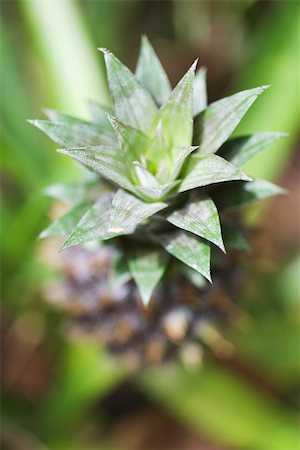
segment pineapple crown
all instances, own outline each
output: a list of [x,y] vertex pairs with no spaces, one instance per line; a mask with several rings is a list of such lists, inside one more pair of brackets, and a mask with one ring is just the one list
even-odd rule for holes
[[[135,75],[107,49],[100,49],[104,55],[113,108],[90,102],[92,121],[88,122],[51,110],[45,111],[50,121],[39,120],[30,121],[64,148],[57,151],[73,158],[92,171],[93,177],[79,183],[51,186],[46,190],[49,195],[71,204],[71,209],[41,233],[41,237],[56,235],[69,235],[62,248],[91,241],[114,243],[118,249],[127,242],[126,251],[120,252],[114,270],[117,280],[133,278],[139,288],[144,305],[148,304],[155,287],[163,275],[171,258],[179,260],[192,281],[205,278],[210,281],[211,243],[225,252],[224,241],[227,248],[246,249],[247,243],[237,230],[226,221],[226,212],[243,207],[251,202],[282,193],[282,188],[264,180],[252,180],[241,170],[247,161],[264,148],[287,134],[270,132],[259,133],[228,139],[252,104],[267,86],[246,90],[207,105],[206,71],[203,67],[196,72],[196,60],[173,90],[165,72],[149,41],[143,37]],[[220,216],[223,220],[221,233]]]

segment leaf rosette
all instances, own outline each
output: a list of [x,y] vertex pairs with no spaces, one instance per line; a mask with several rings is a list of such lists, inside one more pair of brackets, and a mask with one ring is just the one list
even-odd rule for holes
[[115,244],[124,260],[129,275],[137,283],[144,305],[148,305],[154,289],[164,274],[171,259],[176,259],[186,273],[186,265],[211,282],[210,265],[211,247],[215,246],[225,252],[225,248],[245,248],[247,244],[238,231],[220,220],[230,211],[283,192],[282,188],[263,180],[252,180],[241,170],[249,159],[286,134],[269,132],[229,138],[257,97],[268,87],[260,87],[243,91],[207,105],[206,71],[203,67],[196,71],[196,60],[173,90],[165,72],[149,41],[144,36],[135,74],[120,62],[110,51],[103,49],[112,104],[112,108],[89,102],[92,120],[88,122],[50,109],[45,111],[49,120],[30,121],[62,147],[58,151],[73,158],[92,172],[93,178],[76,184],[51,186],[47,191],[50,196],[65,201],[71,205],[70,210],[41,233],[41,237],[56,235],[67,235],[63,248],[94,241]]

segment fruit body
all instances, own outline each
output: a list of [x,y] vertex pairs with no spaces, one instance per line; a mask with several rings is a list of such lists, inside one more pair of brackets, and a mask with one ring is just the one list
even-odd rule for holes
[[[87,243],[92,242],[101,254],[112,251],[114,256],[106,262],[104,277],[112,293],[108,296],[98,275],[95,290],[103,303],[107,297],[114,297],[124,324],[122,328],[126,343],[132,337],[146,354],[147,340],[145,336],[157,334],[157,348],[164,347],[160,359],[172,352],[166,344],[161,342],[161,331],[170,342],[183,340],[194,333],[194,320],[200,310],[202,315],[214,315],[209,301],[207,306],[201,297],[212,297],[217,288],[208,284],[214,281],[214,276],[223,281],[219,290],[226,291],[226,263],[211,270],[211,257],[226,261],[226,255],[220,258],[220,252],[247,250],[247,242],[230,216],[230,211],[237,211],[251,203],[284,192],[278,186],[263,180],[252,180],[241,170],[247,161],[265,147],[285,134],[269,132],[230,138],[232,133],[249,108],[266,87],[247,90],[207,105],[206,71],[202,68],[196,72],[196,61],[173,90],[162,66],[148,40],[144,37],[135,75],[108,51],[103,49],[113,107],[106,107],[94,103],[90,104],[92,120],[88,122],[54,111],[46,110],[49,121],[32,121],[36,126],[46,133],[63,148],[60,152],[73,158],[90,171],[92,175],[84,180],[73,184],[52,186],[47,191],[49,195],[70,205],[69,211],[50,225],[40,236],[45,237],[56,235],[68,236],[62,247],[81,262],[81,271],[86,271]],[[88,312],[87,323],[101,332],[116,313],[115,303],[91,316],[88,296],[84,294],[80,300]],[[111,348],[119,346],[114,343],[106,342]],[[191,291],[192,301],[187,300]]]

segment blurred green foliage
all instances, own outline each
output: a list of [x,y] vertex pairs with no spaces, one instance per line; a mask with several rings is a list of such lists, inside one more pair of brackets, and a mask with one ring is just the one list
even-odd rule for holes
[[[50,357],[55,368],[45,394],[40,398],[33,398],[18,386],[16,380],[3,386],[3,434],[21,435],[22,446],[12,448],[44,448],[71,449],[88,447],[82,430],[95,420],[92,406],[124,377],[126,370],[117,362],[113,362],[93,344],[70,342],[60,334],[61,317],[46,308],[40,298],[39,287],[50,271],[38,261],[36,237],[47,221],[49,202],[42,194],[43,187],[53,182],[81,177],[77,166],[54,151],[55,146],[26,123],[26,119],[40,116],[40,109],[46,106],[84,116],[86,112],[84,101],[89,97],[108,102],[102,61],[95,49],[100,46],[108,47],[130,64],[135,60],[141,32],[149,35],[164,60],[172,79],[176,81],[195,57],[200,56],[208,67],[210,98],[242,89],[270,83],[272,87],[251,110],[238,132],[267,130],[289,132],[291,137],[273,145],[248,167],[253,175],[276,180],[291,159],[298,135],[297,124],[299,117],[299,55],[297,51],[297,35],[299,31],[299,8],[297,2],[265,2],[257,1],[233,2],[184,2],[111,1],[92,2],[23,0],[3,3],[0,44],[3,64],[1,80],[2,170],[1,224],[2,288],[4,319],[8,324],[6,339],[23,323],[23,316],[34,311],[43,325],[40,335],[29,327],[25,327],[24,342],[33,333],[31,343],[33,354],[39,349]],[[244,376],[243,372],[224,366],[223,362],[208,358],[202,371],[190,372],[177,366],[171,370],[152,370],[137,381],[147,396],[155,398],[159,404],[201,435],[225,448],[268,450],[290,450],[298,448],[299,436],[296,430],[299,369],[299,263],[294,250],[281,256],[281,261],[289,263],[281,270],[258,278],[241,303],[251,318],[249,327],[228,329],[227,338],[234,343],[239,358],[255,376]],[[115,443],[95,442],[90,448],[113,448]],[[263,387],[265,379],[272,386],[271,393]],[[255,375],[264,381],[256,384]],[[101,429],[101,416],[96,425]]]

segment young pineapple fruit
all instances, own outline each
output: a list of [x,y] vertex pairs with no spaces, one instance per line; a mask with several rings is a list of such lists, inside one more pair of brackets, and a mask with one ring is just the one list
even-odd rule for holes
[[[71,204],[70,210],[42,232],[41,237],[59,235],[68,236],[62,247],[61,270],[65,274],[64,307],[76,316],[75,323],[83,329],[96,332],[109,348],[120,353],[138,354],[139,361],[159,361],[181,352],[187,360],[201,360],[200,341],[218,340],[217,332],[210,329],[210,322],[229,313],[234,281],[241,267],[238,260],[221,253],[226,251],[247,249],[247,243],[236,220],[232,221],[228,212],[238,210],[252,202],[283,193],[281,188],[265,180],[253,180],[241,170],[247,161],[268,145],[286,135],[272,132],[259,133],[228,139],[255,100],[267,87],[249,89],[207,105],[206,72],[202,67],[196,72],[196,60],[173,90],[162,66],[148,40],[143,38],[135,75],[107,50],[103,50],[113,107],[90,103],[92,121],[88,122],[51,110],[44,111],[50,120],[30,121],[54,140],[62,149],[57,151],[75,159],[93,173],[86,180],[78,183],[51,186],[47,191],[50,196]],[[211,251],[213,260],[211,275]]]

